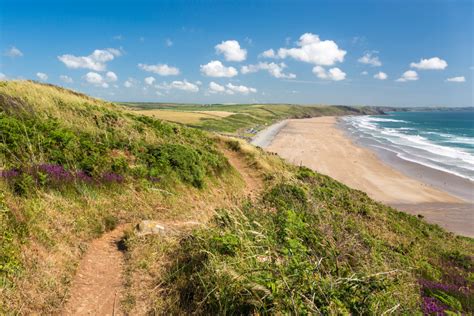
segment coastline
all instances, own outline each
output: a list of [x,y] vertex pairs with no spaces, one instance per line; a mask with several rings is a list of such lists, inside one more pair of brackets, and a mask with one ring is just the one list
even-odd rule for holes
[[437,224],[450,231],[467,236],[474,237],[474,233],[471,228],[474,224],[472,208],[472,202],[465,193],[471,189],[466,187],[464,182],[455,183],[455,188],[448,190],[441,189],[435,183],[442,184],[446,179],[446,174],[426,167],[420,168],[412,165],[402,171],[394,165],[394,161],[388,163],[388,158],[380,155],[355,141],[338,125],[336,117],[317,117],[308,119],[286,120],[284,124],[270,127],[271,133],[265,130],[258,134],[260,144],[264,144],[263,148],[276,153],[291,163],[304,165],[321,173],[326,174],[347,185],[365,192],[374,199],[411,214],[424,216],[428,222]]
[[270,146],[270,145],[274,139],[283,128],[287,125],[288,121],[288,119],[284,120],[283,120],[271,125],[263,130],[259,132],[254,136],[250,142],[252,145],[263,148]]

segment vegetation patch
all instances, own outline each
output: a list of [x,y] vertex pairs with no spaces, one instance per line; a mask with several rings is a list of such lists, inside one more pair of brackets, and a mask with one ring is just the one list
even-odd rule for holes
[[[466,255],[473,249],[472,240],[453,236],[443,232],[437,227],[373,201],[360,191],[353,190],[331,179],[304,168],[294,170],[294,177],[282,182],[275,182],[258,201],[246,203],[239,208],[220,210],[209,228],[197,230],[193,235],[182,240],[179,250],[171,255],[177,260],[170,265],[165,287],[170,298],[167,312],[173,313],[228,314],[382,314],[387,311],[404,314],[428,313],[472,313],[472,259]],[[421,280],[426,265],[423,260],[428,260],[433,268],[443,272],[438,281]],[[460,254],[459,249],[467,250]]]

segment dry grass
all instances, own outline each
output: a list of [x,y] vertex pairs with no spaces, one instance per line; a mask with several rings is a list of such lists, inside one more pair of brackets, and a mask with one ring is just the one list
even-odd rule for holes
[[236,113],[225,111],[192,111],[195,113],[199,113],[207,115],[207,116],[221,118],[227,117],[235,114]]
[[199,122],[203,118],[209,117],[207,115],[199,113],[187,112],[178,111],[164,110],[141,110],[139,111],[133,111],[133,113],[137,113],[143,115],[150,116],[154,118],[160,119],[173,122],[185,124],[194,124]]
[[131,112],[152,117],[159,119],[177,123],[186,124],[194,124],[199,123],[202,119],[209,118],[218,119],[227,117],[236,113],[221,111],[187,111],[159,110],[140,110]]

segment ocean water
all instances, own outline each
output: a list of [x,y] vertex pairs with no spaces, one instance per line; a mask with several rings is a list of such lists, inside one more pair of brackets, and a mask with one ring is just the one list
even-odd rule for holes
[[451,112],[447,111],[438,112],[393,112],[383,116],[356,116],[343,118],[343,123],[352,135],[357,139],[364,140],[364,143],[375,148],[389,151],[395,154],[399,158],[431,168],[450,173],[456,176],[474,181],[474,111]]

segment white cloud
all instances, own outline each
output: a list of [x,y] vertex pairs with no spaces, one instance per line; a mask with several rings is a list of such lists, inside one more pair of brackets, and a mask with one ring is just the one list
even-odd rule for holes
[[109,82],[116,82],[118,79],[117,75],[113,72],[112,71],[108,71],[106,74],[106,76],[105,80]]
[[172,45],[174,44],[172,40],[168,38],[168,39],[165,40],[165,45],[168,47],[174,46]]
[[150,76],[151,77],[146,77],[144,80],[144,82],[148,85],[153,85],[156,80],[155,78]]
[[129,77],[124,83],[124,87],[129,88],[130,88],[136,84],[137,84],[137,80],[136,80],[133,78]]
[[454,82],[461,83],[466,81],[464,76],[457,76],[459,77],[455,77],[447,78],[446,81],[449,82]]
[[277,64],[273,62],[271,63],[265,62],[261,62],[255,65],[250,65],[244,66],[240,69],[242,74],[252,73],[256,72],[260,70],[266,70],[272,76],[276,78],[284,78],[291,79],[296,78],[296,75],[292,73],[287,74],[283,73],[283,69],[287,67],[285,63],[281,63]]
[[4,52],[4,55],[12,58],[19,57],[23,56],[23,54],[19,49],[14,46],[12,46],[12,47]]
[[381,80],[386,80],[388,77],[389,76],[385,73],[383,72],[379,72],[373,76],[375,77],[373,78]]
[[184,80],[182,81],[174,81],[170,83],[166,83],[166,82],[161,85],[159,85],[155,86],[159,89],[168,90],[176,89],[185,91],[190,92],[196,92],[200,91],[198,85],[187,81],[188,80]]
[[363,71],[362,70],[361,75],[368,75],[368,72],[367,71]]
[[40,72],[37,72],[36,75],[40,80],[45,81],[48,79],[48,75],[44,73]]
[[6,80],[7,78],[7,77],[4,73],[0,73],[0,80]]
[[412,70],[407,70],[409,71],[404,72],[402,76],[398,79],[395,81],[399,82],[414,81],[415,81],[419,79],[417,72]]
[[120,41],[124,39],[122,35],[120,34],[118,35],[116,35],[112,37],[113,40],[117,40]]
[[154,65],[142,64],[141,63],[137,66],[141,69],[148,72],[152,72],[161,76],[168,76],[177,75],[181,74],[179,69],[175,67],[169,66],[166,64],[158,64]]
[[416,63],[412,62],[410,65],[410,67],[419,69],[424,70],[441,70],[445,69],[448,65],[446,61],[437,57],[432,57],[434,58],[426,59],[420,59],[420,62]]
[[226,86],[230,91],[247,95],[247,94],[252,93],[256,93],[257,91],[257,89],[250,87],[249,87],[242,85],[234,85],[230,83],[229,82]]
[[225,92],[225,87],[214,82],[210,82],[209,85],[209,92],[212,93],[218,93]]
[[249,87],[242,85],[234,85],[230,83],[224,86],[216,83],[214,82],[210,82],[209,85],[209,90],[208,92],[212,94],[221,93],[230,94],[228,95],[233,95],[237,93],[247,95],[250,93],[256,93],[257,89],[250,87]]
[[291,57],[297,60],[317,65],[330,66],[338,62],[343,62],[346,51],[339,49],[338,45],[333,40],[327,40],[321,41],[318,35],[310,33],[306,33],[301,36],[299,41],[297,42],[298,48],[280,48],[278,51],[278,57],[282,58]]
[[112,48],[108,48],[104,50],[97,49],[91,54],[87,56],[76,56],[69,54],[65,54],[57,57],[58,59],[66,65],[66,67],[73,69],[83,68],[92,70],[97,71],[105,71],[107,62],[111,61],[122,54],[119,50]]
[[89,72],[83,77],[86,81],[86,82],[99,87],[108,88],[109,86],[107,82],[105,80],[103,76],[98,73],[94,72]]
[[319,66],[315,66],[312,70],[312,71],[318,78],[327,80],[340,81],[345,79],[346,77],[346,73],[345,73],[337,67],[329,69],[327,72],[323,67]]
[[381,61],[380,61],[378,56],[372,56],[373,52],[367,52],[363,55],[365,56],[360,57],[358,60],[359,63],[367,64],[376,67],[378,67],[382,65]]
[[278,58],[278,57],[273,49],[270,49],[266,50],[259,55],[259,57],[270,58]]
[[215,46],[216,52],[219,54],[223,54],[225,59],[228,61],[233,61],[240,62],[245,60],[247,55],[247,50],[241,48],[239,42],[235,40],[226,40],[228,41],[223,41],[222,43]]
[[237,75],[238,73],[237,69],[233,67],[226,67],[219,61],[214,60],[205,65],[200,65],[200,69],[203,74],[210,77],[233,77]]
[[73,79],[70,77],[66,75],[61,75],[60,78],[60,80],[66,83],[73,83]]

